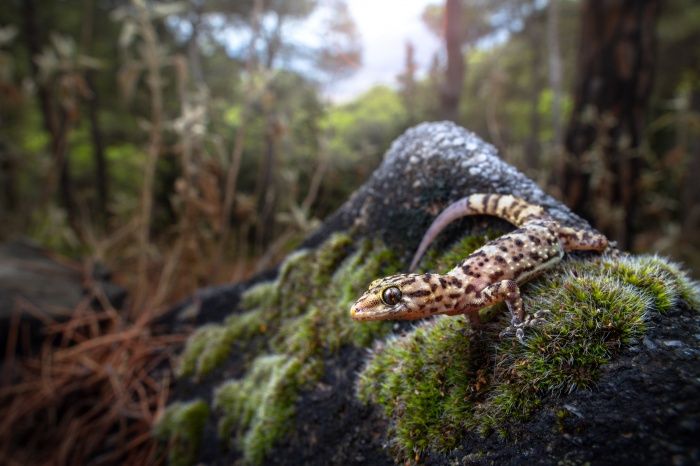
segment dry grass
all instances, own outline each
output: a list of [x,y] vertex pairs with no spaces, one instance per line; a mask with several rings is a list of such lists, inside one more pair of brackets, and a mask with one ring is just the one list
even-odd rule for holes
[[[46,337],[38,353],[20,358],[15,357],[20,334],[19,313],[12,322],[0,388],[0,463],[9,465],[30,464],[53,465],[108,464],[160,464],[163,459],[163,453],[151,436],[151,428],[167,403],[174,352],[185,335],[155,335],[150,328],[155,313],[146,313],[129,322],[113,309],[100,293],[94,293],[84,300],[68,321],[58,323],[44,318]],[[89,306],[93,298],[101,301],[103,310],[95,311]]]

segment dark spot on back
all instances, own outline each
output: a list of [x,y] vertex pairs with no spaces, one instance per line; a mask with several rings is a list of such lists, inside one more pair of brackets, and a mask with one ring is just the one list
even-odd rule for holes
[[447,287],[447,283],[445,279],[441,277],[439,278],[440,286],[441,284],[442,288],[446,288]]
[[448,295],[449,298],[453,300],[457,300],[461,295],[460,293],[452,293]]
[[502,252],[506,252],[509,250],[504,246],[500,246],[499,248]]
[[461,288],[462,287],[462,283],[458,278],[454,277],[452,279],[452,284],[457,287]]
[[434,283],[432,284],[431,285],[431,291],[435,292],[437,290],[438,286],[438,285]]
[[495,281],[502,277],[504,274],[504,272],[500,270],[498,271],[496,271],[490,275],[490,279],[493,281]]
[[496,256],[495,258],[496,262],[503,264],[507,261],[501,256]]
[[465,293],[472,293],[475,289],[474,285],[470,284],[468,285],[467,285],[465,289],[464,288]]
[[535,261],[539,261],[540,257],[539,256],[536,252],[530,252],[529,255],[529,257]]
[[428,290],[415,290],[417,291],[410,292],[405,294],[406,296],[411,297],[421,297],[430,295],[432,293]]
[[539,238],[533,235],[528,235],[528,239],[532,242],[537,245],[540,245],[541,242]]
[[521,247],[524,245],[523,241],[519,239],[515,239],[515,241],[514,241],[516,246]]

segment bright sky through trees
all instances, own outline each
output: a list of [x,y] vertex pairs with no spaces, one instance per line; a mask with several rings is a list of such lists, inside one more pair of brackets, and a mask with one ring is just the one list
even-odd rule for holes
[[426,6],[432,3],[440,3],[432,0],[348,0],[348,5],[361,37],[363,52],[363,65],[355,74],[328,87],[326,94],[334,101],[346,101],[365,91],[375,84],[387,84],[395,86],[397,76],[403,68],[406,41],[410,40],[415,45],[415,57],[421,75],[426,71],[434,53],[440,46],[440,41],[424,26],[421,16]]

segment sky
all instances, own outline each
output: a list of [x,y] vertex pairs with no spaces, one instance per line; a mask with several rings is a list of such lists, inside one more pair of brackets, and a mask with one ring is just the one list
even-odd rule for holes
[[346,0],[362,41],[363,55],[363,63],[361,68],[349,77],[327,86],[325,93],[332,102],[341,103],[356,97],[376,84],[385,84],[393,87],[397,85],[396,77],[404,67],[406,41],[410,40],[415,48],[415,60],[420,74],[427,72],[434,52],[440,48],[440,40],[426,28],[421,19],[421,15],[426,6],[430,4],[441,3],[441,0]]
[[[440,39],[428,30],[421,18],[424,9],[431,4],[440,4],[445,0],[346,0],[349,10],[358,32],[362,47],[362,66],[353,74],[331,83],[324,83],[324,96],[335,103],[342,103],[355,98],[375,85],[380,84],[396,87],[398,74],[404,69],[406,41],[410,40],[414,46],[414,57],[417,67],[417,76],[426,74],[435,52],[441,48]],[[295,42],[309,46],[315,46],[324,41],[325,23],[329,9],[317,8],[308,18],[288,24],[285,34]],[[230,49],[239,52],[241,48],[247,47],[247,37],[234,27],[222,32],[225,41]],[[294,62],[295,66],[303,68],[304,64]]]

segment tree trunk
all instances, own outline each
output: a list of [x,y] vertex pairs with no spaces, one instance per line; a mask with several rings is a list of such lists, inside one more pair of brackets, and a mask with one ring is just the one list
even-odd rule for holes
[[259,252],[268,244],[274,236],[275,218],[275,214],[277,202],[277,183],[276,179],[277,165],[277,148],[281,129],[275,116],[271,116],[268,120],[265,138],[266,148],[265,154],[260,168],[257,187],[257,210],[259,213],[258,222],[256,226],[256,244]]
[[[37,12],[34,0],[26,0],[22,2],[23,30],[28,51],[30,69],[32,78],[36,84],[38,100],[44,128],[50,135],[50,149],[58,177],[60,197],[70,224],[78,233],[77,214],[73,195],[67,147],[68,118],[64,111],[56,106],[48,86],[40,81],[38,66],[34,59],[41,53],[42,46],[37,23]],[[45,197],[51,196],[55,184],[51,176],[45,188]]]
[[540,128],[541,124],[539,110],[539,99],[541,91],[541,85],[540,72],[542,65],[541,37],[539,32],[539,28],[534,26],[529,33],[530,45],[532,54],[531,63],[531,77],[532,79],[530,91],[530,135],[526,144],[525,159],[529,175],[535,173],[539,166],[540,153],[541,151],[539,139]]
[[552,90],[552,108],[551,106],[552,117],[553,142],[555,153],[560,153],[562,146],[561,109],[562,81],[562,73],[561,54],[559,44],[559,0],[550,0],[548,8],[547,21],[548,72],[549,84]]
[[[566,136],[565,146],[569,156],[562,181],[562,188],[568,203],[577,212],[589,217],[595,212],[597,225],[626,248],[632,244],[638,194],[638,179],[641,169],[641,158],[638,150],[641,141],[645,114],[651,91],[655,57],[656,25],[659,13],[660,0],[586,0],[582,5],[582,24],[573,111]],[[599,205],[593,213],[593,204]]]
[[460,101],[465,72],[465,68],[464,57],[462,51],[462,45],[464,36],[463,17],[463,6],[461,0],[446,0],[445,17],[445,36],[447,56],[447,67],[446,71],[445,82],[441,90],[441,97],[442,115],[445,120],[457,121]]
[[[687,129],[693,133],[687,138],[688,144],[688,149],[684,180],[681,193],[681,204],[683,215],[682,232],[682,236],[687,239],[700,250],[700,183],[697,181],[700,180],[700,138],[697,137],[697,130]],[[694,89],[691,95],[690,112],[697,115],[700,114],[700,89]]]
[[99,105],[98,92],[95,83],[93,72],[87,71],[85,74],[86,82],[90,90],[91,95],[88,101],[88,113],[90,124],[90,131],[93,149],[93,156],[95,164],[95,180],[97,191],[97,206],[98,216],[104,228],[108,214],[108,185],[109,181],[107,160],[105,154],[103,135],[99,121]]
[[406,41],[405,46],[405,51],[404,72],[399,76],[400,88],[400,92],[407,114],[408,123],[412,125],[418,122],[417,115],[418,111],[416,103],[416,72],[417,66],[415,60],[415,47],[411,41]]
[[[103,134],[99,119],[99,95],[95,79],[95,72],[89,69],[84,72],[85,81],[89,91],[89,97],[87,101],[87,110],[90,126],[90,130],[93,152],[95,183],[97,194],[96,218],[100,221],[102,228],[105,228],[108,216],[108,197],[109,193],[108,186],[109,181]],[[92,48],[94,31],[95,9],[94,0],[84,0],[83,5],[85,19],[83,23],[81,46],[88,54],[92,54]]]

